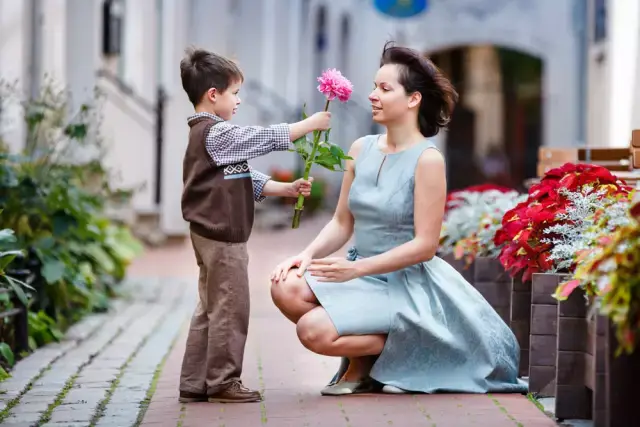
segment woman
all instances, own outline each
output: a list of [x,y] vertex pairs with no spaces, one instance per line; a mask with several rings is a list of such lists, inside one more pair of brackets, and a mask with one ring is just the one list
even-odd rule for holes
[[[445,163],[442,155],[427,138],[434,136],[447,124],[458,95],[451,84],[431,62],[416,51],[386,44],[370,97],[373,119],[386,127],[386,134],[361,138],[351,146],[350,155],[354,160],[348,162],[335,215],[318,236],[302,253],[281,263],[271,274],[273,301],[286,317],[297,325],[297,334],[304,346],[315,353],[343,357],[340,369],[322,394],[339,395],[378,390],[389,393],[450,391],[455,392],[526,392],[526,385],[517,379],[519,349],[515,336],[483,297],[448,264],[436,256],[446,196]],[[353,233],[356,241],[347,259],[327,257],[347,243]]]

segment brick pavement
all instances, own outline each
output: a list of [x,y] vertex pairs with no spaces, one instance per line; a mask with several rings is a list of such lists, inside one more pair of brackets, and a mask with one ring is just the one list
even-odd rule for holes
[[121,287],[124,297],[117,300],[109,312],[86,317],[71,328],[61,342],[45,346],[16,364],[9,379],[0,384],[0,426],[131,426],[137,422],[148,400],[147,393],[155,375],[158,366],[169,350],[189,316],[196,292],[183,292],[190,287],[190,281],[175,279],[140,279],[127,280]]
[[[249,386],[264,390],[265,402],[252,404],[218,404],[200,403],[184,405],[177,402],[179,370],[185,343],[186,327],[167,359],[141,426],[193,427],[202,426],[227,427],[257,427],[263,425],[277,427],[360,427],[393,426],[459,427],[474,426],[501,427],[511,426],[544,427],[557,425],[521,395],[461,395],[455,394],[391,396],[387,395],[362,395],[337,398],[319,396],[319,390],[331,377],[338,365],[338,359],[315,355],[303,348],[296,338],[295,327],[283,318],[271,303],[267,279],[268,273],[275,263],[298,251],[318,233],[327,217],[303,221],[303,226],[297,230],[284,230],[275,234],[255,232],[250,243],[250,269],[252,292],[252,316],[244,366],[244,381]],[[131,268],[132,274],[149,274],[190,277],[194,288],[197,271],[188,243],[152,251]]]

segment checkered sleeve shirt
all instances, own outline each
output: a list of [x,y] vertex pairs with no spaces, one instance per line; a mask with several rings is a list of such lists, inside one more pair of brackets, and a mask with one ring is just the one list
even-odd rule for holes
[[[232,165],[258,157],[262,156],[274,151],[285,151],[291,147],[291,143],[289,125],[285,123],[265,127],[259,126],[239,126],[231,124],[212,114],[201,112],[189,117],[189,121],[202,116],[211,118],[218,123],[210,129],[205,142],[207,152],[218,166]],[[265,184],[271,178],[260,172],[251,169],[251,175],[254,186],[254,197],[255,201],[261,201],[265,198],[262,194]]]
[[267,181],[271,179],[271,177],[265,174],[251,168],[251,176],[253,184],[253,193],[255,202],[260,202],[264,200],[265,196],[263,195],[263,191]]

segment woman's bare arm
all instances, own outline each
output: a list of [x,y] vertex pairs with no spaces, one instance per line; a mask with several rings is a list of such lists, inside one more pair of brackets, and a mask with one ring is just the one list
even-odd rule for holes
[[356,261],[360,276],[389,273],[413,265],[430,260],[435,256],[438,246],[444,212],[446,196],[446,180],[444,159],[439,151],[432,149],[426,149],[422,154],[418,162],[415,174],[414,207],[415,238],[408,242],[384,253]]
[[354,223],[354,219],[348,207],[348,198],[350,189],[355,176],[355,161],[361,150],[364,139],[360,138],[353,143],[349,151],[348,155],[354,159],[346,161],[345,169],[338,203],[333,217],[322,230],[314,240],[303,252],[312,258],[324,258],[334,253],[345,245],[352,236]]

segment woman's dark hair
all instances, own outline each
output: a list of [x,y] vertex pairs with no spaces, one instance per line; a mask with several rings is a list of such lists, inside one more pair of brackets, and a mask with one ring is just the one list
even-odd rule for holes
[[380,67],[389,64],[399,65],[399,82],[404,88],[407,95],[419,91],[423,97],[419,109],[418,117],[420,132],[426,137],[437,135],[441,128],[446,127],[450,120],[453,110],[458,99],[458,94],[453,86],[440,70],[424,55],[417,51],[404,47],[394,46],[392,42],[387,42],[384,47],[380,62]]

